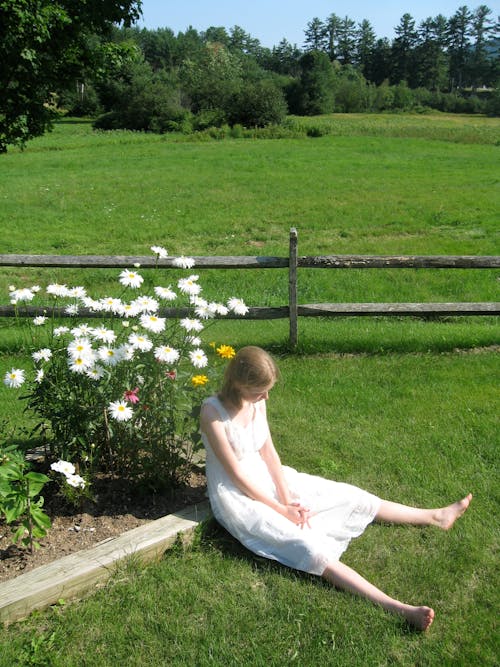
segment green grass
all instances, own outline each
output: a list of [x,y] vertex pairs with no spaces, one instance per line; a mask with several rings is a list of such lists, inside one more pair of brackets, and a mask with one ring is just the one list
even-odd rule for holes
[[[288,321],[218,321],[209,336],[239,347],[253,342],[276,354],[283,374],[268,406],[275,440],[285,463],[312,473],[347,481],[389,498],[420,505],[439,505],[472,491],[475,495],[470,511],[451,532],[403,527],[373,526],[349,547],[344,560],[391,594],[410,602],[432,604],[437,618],[426,637],[409,632],[403,623],[364,601],[336,592],[316,579],[252,557],[211,522],[200,531],[191,550],[174,549],[152,567],[125,566],[106,588],[85,600],[36,614],[26,621],[0,631],[0,667],[15,665],[386,665],[494,665],[497,659],[494,624],[499,612],[494,553],[498,546],[498,320],[489,317],[426,320],[378,318],[300,319],[298,354],[287,354]],[[498,254],[498,120],[462,116],[384,116],[323,117],[305,122],[322,124],[330,134],[312,139],[197,141],[132,133],[92,134],[89,124],[63,122],[50,134],[0,158],[0,219],[3,253],[94,254],[148,254],[151,243],[165,245],[172,254],[287,255],[289,227],[299,228],[299,254]],[[299,301],[498,301],[498,271],[304,270],[299,272]],[[287,302],[287,271],[211,271],[201,275],[208,296],[240,294],[249,305],[281,305]],[[114,289],[115,271],[64,271],[23,268],[0,270],[1,303],[7,302],[7,286],[58,281],[89,286],[102,295]],[[12,366],[29,367],[24,345],[12,321],[0,321],[0,375]],[[0,419],[29,426],[21,401],[0,385]],[[173,282],[175,274],[166,273],[165,282]]]
[[498,445],[496,404],[499,357],[487,352],[479,354],[398,354],[349,357],[329,354],[279,357],[283,377],[272,393],[269,410],[275,440],[285,462],[310,472],[352,482],[384,496],[427,507],[472,491],[476,494],[469,513],[450,531],[374,525],[350,545],[344,560],[392,594],[409,601],[434,605],[437,619],[427,637],[411,633],[402,622],[366,602],[335,591],[318,580],[252,557],[213,524],[206,525],[189,551],[173,550],[159,563],[144,569],[133,566],[121,570],[109,586],[86,600],[37,615],[0,633],[2,667],[15,664],[15,656],[36,636],[55,637],[48,665],[252,664],[259,665],[316,664],[361,665],[494,665],[496,646],[491,628],[498,611],[494,555],[498,544]]

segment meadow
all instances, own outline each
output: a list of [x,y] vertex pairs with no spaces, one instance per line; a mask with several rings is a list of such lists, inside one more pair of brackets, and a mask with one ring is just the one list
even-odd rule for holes
[[[306,471],[356,484],[390,499],[425,506],[442,504],[473,491],[474,503],[452,532],[375,525],[351,545],[344,560],[388,592],[410,602],[433,605],[437,619],[425,637],[411,632],[403,623],[366,602],[337,592],[313,578],[250,556],[212,522],[199,529],[190,548],[176,547],[155,565],[141,569],[133,561],[120,570],[107,587],[83,601],[61,605],[0,631],[0,666],[33,664],[62,665],[316,665],[495,665],[498,655],[494,628],[498,612],[495,555],[498,545],[498,318],[470,317],[427,321],[410,318],[301,318],[297,351],[287,349],[288,321],[219,321],[213,327],[213,338],[235,345],[258,344],[275,353],[283,375],[268,404],[274,439],[285,463]],[[437,115],[410,116],[341,116],[291,120],[321,128],[310,136],[214,140],[120,132],[92,133],[90,123],[70,120],[57,124],[53,133],[30,143],[25,151],[13,150],[0,159],[0,253],[148,255],[151,244],[164,245],[172,255],[287,255],[289,227],[299,229],[299,255],[340,254],[498,254],[499,119]],[[309,270],[299,272],[299,302],[389,301],[498,301],[498,270]],[[288,287],[287,270],[202,271],[207,296],[242,296],[248,305],[284,305]],[[0,269],[0,303],[8,303],[7,287],[56,281],[87,286],[105,295],[116,270]],[[26,347],[12,321],[0,321],[0,373],[27,363]],[[2,385],[0,389],[0,418],[27,424],[20,402]]]

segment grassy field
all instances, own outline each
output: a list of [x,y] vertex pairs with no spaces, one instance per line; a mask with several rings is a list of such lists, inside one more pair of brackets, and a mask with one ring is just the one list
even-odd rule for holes
[[[495,554],[498,547],[498,417],[499,335],[497,318],[446,318],[434,321],[374,318],[301,320],[298,354],[287,351],[288,321],[215,323],[212,337],[239,346],[254,342],[276,354],[283,374],[268,406],[275,440],[285,463],[313,473],[353,483],[389,498],[425,506],[451,501],[471,490],[476,496],[469,511],[452,532],[374,525],[349,548],[344,560],[391,594],[410,602],[429,604],[436,608],[436,620],[427,636],[414,635],[399,621],[365,602],[337,592],[313,578],[252,557],[212,523],[201,528],[191,550],[174,549],[152,567],[125,566],[106,588],[85,601],[60,606],[0,631],[0,667],[15,665],[422,665],[495,665],[498,656],[494,625],[499,614]],[[22,152],[15,150],[0,158],[0,253],[103,254],[148,254],[151,243],[166,246],[172,254],[215,255],[287,255],[289,227],[299,228],[299,255],[345,253],[498,255],[499,119],[437,116],[334,116],[306,121],[324,126],[325,137],[202,141],[128,133],[93,134],[88,123],[66,121]],[[498,301],[498,271],[332,271],[304,270],[299,273],[299,301]],[[284,305],[288,291],[287,271],[204,271],[202,279],[208,295],[242,296],[249,305]],[[0,270],[0,303],[8,303],[7,287],[55,281],[87,285],[104,295],[118,272],[36,270]],[[12,322],[0,322],[0,374],[13,365],[28,366],[22,341]],[[22,405],[2,384],[0,391],[0,420],[27,424]]]

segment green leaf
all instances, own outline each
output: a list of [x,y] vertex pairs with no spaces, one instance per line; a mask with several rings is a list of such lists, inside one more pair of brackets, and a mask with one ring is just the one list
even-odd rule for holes
[[51,525],[51,521],[49,516],[39,507],[35,505],[31,507],[31,516],[34,522],[39,528],[43,530],[50,529]]
[[25,527],[22,525],[18,527],[18,528],[14,534],[13,538],[13,542],[16,543],[20,540],[25,533],[26,531]]
[[14,501],[10,501],[4,505],[4,510],[7,524],[16,520],[25,513],[27,507],[27,503],[26,499],[17,497]]
[[32,498],[39,494],[44,485],[51,480],[45,475],[40,473],[30,472],[25,475],[25,480],[29,481],[29,496]]

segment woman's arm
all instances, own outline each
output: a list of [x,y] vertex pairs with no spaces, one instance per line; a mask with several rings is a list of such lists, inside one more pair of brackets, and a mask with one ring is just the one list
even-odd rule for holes
[[285,502],[290,498],[279,495],[279,501],[265,493],[256,485],[248,479],[227,438],[224,425],[216,411],[212,406],[204,405],[201,411],[200,419],[201,429],[206,436],[213,451],[236,486],[246,495],[253,499],[264,503],[296,524],[302,523],[302,518],[298,506]]
[[[297,508],[301,517],[300,524],[303,528],[305,524],[310,528],[309,519],[313,514],[310,509],[297,502],[292,500],[288,485],[284,475],[280,458],[269,433],[268,438],[260,450],[260,454],[266,464],[270,474],[274,482],[278,496],[282,503],[286,505],[291,505]],[[264,400],[257,405],[257,409],[261,411],[267,422],[266,405]]]

